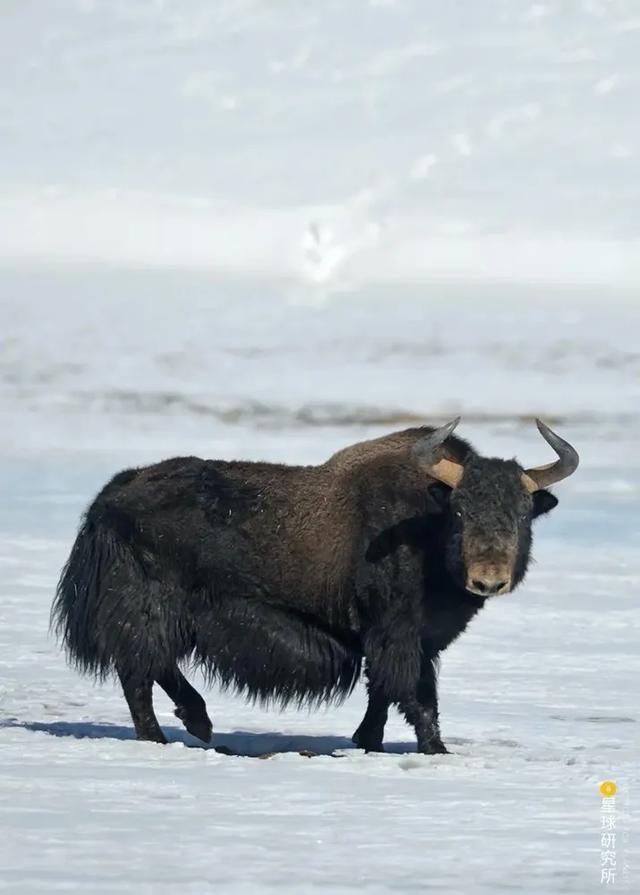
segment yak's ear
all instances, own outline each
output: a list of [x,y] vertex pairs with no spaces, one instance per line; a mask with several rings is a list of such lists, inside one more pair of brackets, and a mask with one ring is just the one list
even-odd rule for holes
[[439,482],[435,482],[428,487],[428,493],[429,499],[428,501],[427,512],[431,514],[440,514],[447,510],[452,489],[443,483]]
[[558,504],[558,499],[549,491],[542,489],[533,493],[533,519],[549,512]]

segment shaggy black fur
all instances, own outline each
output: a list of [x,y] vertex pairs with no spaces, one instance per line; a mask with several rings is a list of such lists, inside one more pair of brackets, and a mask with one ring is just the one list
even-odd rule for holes
[[353,741],[370,750],[381,749],[388,706],[396,703],[415,728],[421,752],[445,751],[439,734],[436,683],[436,659],[485,602],[465,589],[465,567],[471,550],[486,559],[493,550],[511,556],[514,586],[524,577],[529,556],[531,518],[555,506],[555,498],[544,490],[531,497],[522,485],[517,462],[480,458],[465,441],[450,436],[444,447],[447,456],[466,465],[462,483],[453,491],[430,478],[415,448],[431,429],[407,430],[345,449],[320,466],[304,467],[180,458],[116,475],[89,508],[59,583],[51,615],[73,663],[100,678],[113,672],[119,675],[139,738],[165,741],[152,708],[151,693],[154,680],[174,699],[177,715],[192,733],[208,741],[212,730],[203,700],[177,668],[189,660],[205,669],[209,677],[263,702],[319,703],[345,697],[353,688],[365,658],[370,704]]

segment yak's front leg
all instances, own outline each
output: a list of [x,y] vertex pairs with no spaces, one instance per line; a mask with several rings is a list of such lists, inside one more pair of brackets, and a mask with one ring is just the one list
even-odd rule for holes
[[[436,674],[435,662],[425,654],[420,639],[398,627],[397,637],[388,637],[388,628],[370,632],[365,642],[365,654],[368,666],[369,690],[376,697],[370,703],[364,720],[365,730],[374,730],[376,718],[380,717],[390,703],[397,705],[416,731],[417,751],[426,754],[447,753],[439,732]],[[387,704],[383,710],[382,694],[387,698]]]
[[423,656],[421,660],[420,676],[413,695],[398,702],[399,707],[410,724],[415,728],[417,740],[417,751],[424,754],[442,754],[448,751],[442,742],[439,726],[437,691],[437,676],[435,661]]
[[360,748],[368,752],[384,752],[383,745],[384,728],[387,720],[390,702],[383,690],[372,685],[368,664],[364,672],[367,678],[368,702],[366,712],[358,728],[352,738],[353,743]]

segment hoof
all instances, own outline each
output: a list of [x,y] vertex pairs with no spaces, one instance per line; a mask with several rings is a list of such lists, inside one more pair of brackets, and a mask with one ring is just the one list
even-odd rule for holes
[[427,744],[423,747],[417,750],[422,754],[430,755],[441,754],[451,754],[449,751],[441,741],[435,741]]
[[136,740],[143,742],[151,742],[166,746],[168,742],[161,730],[155,731],[145,731],[136,733]]
[[371,735],[358,729],[351,738],[355,746],[368,752],[384,752],[384,749],[382,739]]
[[175,716],[180,719],[189,733],[209,745],[212,735],[212,725],[210,719],[206,715],[193,718],[184,707],[179,707],[174,711]]

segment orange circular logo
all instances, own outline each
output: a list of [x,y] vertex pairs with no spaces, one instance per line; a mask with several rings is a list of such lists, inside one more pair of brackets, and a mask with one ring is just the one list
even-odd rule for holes
[[606,797],[610,797],[615,794],[617,789],[616,785],[613,781],[609,780],[602,781],[599,786],[599,790],[602,796]]

